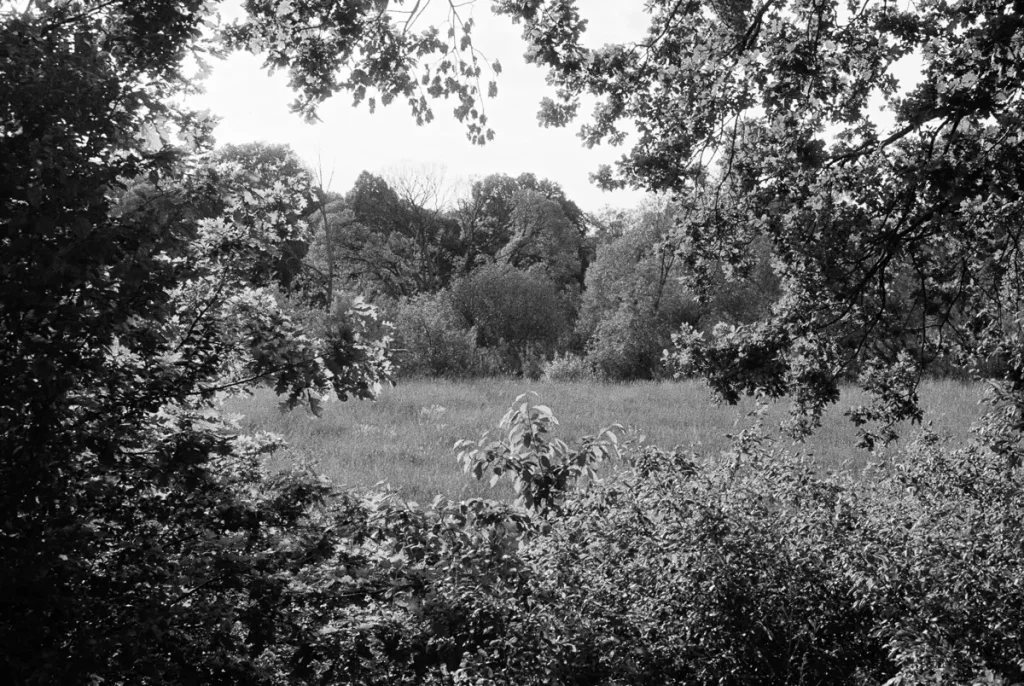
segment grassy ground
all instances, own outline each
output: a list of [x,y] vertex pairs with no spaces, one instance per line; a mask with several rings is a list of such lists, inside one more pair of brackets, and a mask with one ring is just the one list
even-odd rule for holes
[[[406,381],[384,392],[377,402],[328,403],[320,419],[300,410],[282,415],[270,391],[230,401],[227,410],[245,415],[242,425],[250,430],[267,430],[282,433],[294,449],[315,459],[322,471],[340,485],[366,488],[385,480],[412,500],[428,501],[438,492],[452,498],[508,496],[508,491],[491,490],[461,472],[451,447],[460,438],[478,439],[483,430],[495,427],[516,396],[528,390],[538,393],[540,402],[551,407],[560,422],[559,437],[569,441],[615,423],[646,436],[647,442],[666,448],[695,446],[713,455],[729,447],[728,435],[748,425],[752,402],[736,406],[714,405],[705,386],[696,382],[613,385],[596,382],[546,383],[521,380],[491,379],[465,382],[431,381]],[[926,422],[940,435],[964,436],[972,421],[980,415],[981,386],[948,381],[926,383],[921,392]],[[857,435],[842,410],[865,400],[853,389],[827,414],[822,428],[801,448],[821,458],[823,467],[831,469],[860,469],[870,456],[854,447]],[[787,416],[784,402],[770,409],[769,421],[776,422]]]

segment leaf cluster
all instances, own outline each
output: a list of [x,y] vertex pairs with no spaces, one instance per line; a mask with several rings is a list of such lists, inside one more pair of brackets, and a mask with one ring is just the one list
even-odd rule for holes
[[458,460],[466,471],[479,480],[488,473],[492,487],[506,474],[511,474],[517,497],[516,504],[543,517],[560,515],[566,498],[579,484],[597,478],[595,467],[617,455],[618,440],[617,427],[604,430],[599,436],[584,439],[580,446],[572,449],[563,441],[546,436],[558,422],[548,406],[530,404],[527,394],[519,396],[499,424],[500,438],[493,440],[485,433],[478,442],[460,441],[455,445]]
[[[457,99],[453,112],[457,120],[466,124],[467,139],[478,145],[494,138],[482,102],[484,95],[480,82],[486,68],[495,75],[501,71],[499,62],[488,63],[472,43],[473,18],[462,18],[459,4],[449,3],[445,32],[436,25],[417,30],[417,22],[424,9],[418,1],[409,9],[388,8],[388,2],[331,2],[324,0],[246,0],[246,18],[222,29],[222,37],[228,47],[262,55],[267,69],[288,69],[289,84],[298,95],[291,108],[312,121],[319,107],[325,100],[342,91],[350,93],[356,106],[365,101],[372,113],[378,101],[386,106],[397,100],[404,100],[418,125],[429,123],[434,117],[432,99]],[[486,97],[498,94],[495,80],[487,82]]]

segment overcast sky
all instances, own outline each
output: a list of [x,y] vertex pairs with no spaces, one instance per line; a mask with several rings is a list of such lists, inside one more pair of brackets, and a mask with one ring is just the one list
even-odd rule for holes
[[[287,108],[293,97],[284,72],[269,76],[260,69],[260,58],[240,52],[217,64],[206,82],[206,93],[192,102],[222,118],[215,135],[219,144],[259,141],[289,144],[304,161],[316,167],[318,158],[327,177],[333,172],[332,190],[346,192],[362,170],[380,173],[399,166],[442,165],[448,178],[465,180],[500,172],[515,176],[526,171],[558,182],[580,207],[591,212],[605,205],[630,207],[642,200],[642,193],[632,191],[602,192],[589,182],[588,174],[620,157],[626,149],[606,147],[587,150],[576,136],[578,126],[567,129],[542,129],[535,118],[541,97],[552,94],[541,69],[525,64],[520,29],[507,18],[491,15],[488,0],[478,0],[472,12],[475,21],[474,40],[489,61],[499,60],[503,69],[498,78],[498,96],[484,103],[490,124],[497,134],[495,140],[483,147],[470,145],[446,102],[435,102],[436,121],[418,128],[404,103],[399,102],[370,114],[364,105],[354,108],[348,95],[340,94],[320,108],[321,123],[309,126]],[[587,0],[582,5],[590,22],[585,41],[590,45],[637,40],[644,36],[648,17],[641,11],[642,3],[619,0]],[[225,17],[234,14],[228,0]]]

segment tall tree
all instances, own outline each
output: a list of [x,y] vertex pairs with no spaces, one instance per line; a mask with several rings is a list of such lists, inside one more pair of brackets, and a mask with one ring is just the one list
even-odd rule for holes
[[[921,372],[939,355],[953,356],[966,364],[996,354],[1008,362],[1005,390],[1019,400],[1024,398],[1024,372],[1019,355],[1022,258],[1020,236],[1024,163],[1017,150],[1024,127],[1020,44],[1024,33],[1024,11],[1018,2],[927,2],[900,7],[887,2],[836,4],[805,0],[723,3],[656,1],[646,4],[652,18],[647,37],[638,43],[589,49],[580,42],[586,24],[573,1],[531,4],[524,19],[529,59],[548,66],[559,97],[544,102],[542,116],[556,126],[573,118],[583,93],[595,94],[601,103],[580,133],[589,144],[622,140],[621,121],[635,122],[638,138],[615,172],[604,168],[598,177],[609,186],[627,184],[677,194],[685,211],[678,232],[695,269],[718,261],[746,269],[757,237],[765,237],[784,292],[769,316],[758,323],[732,328],[713,340],[691,334],[680,338],[685,362],[701,371],[727,400],[758,389],[774,396],[795,393],[800,422],[813,424],[825,404],[837,398],[839,380],[859,368],[864,385],[880,393],[876,407],[856,410],[855,420],[917,417],[915,387]],[[919,80],[901,92],[896,62],[913,55],[920,59]],[[520,15],[522,3],[500,2],[497,10]]]
[[578,287],[583,278],[584,268],[580,258],[582,241],[579,233],[566,216],[559,204],[536,191],[522,189],[512,198],[513,206],[508,225],[509,239],[494,257],[498,263],[510,265],[518,269],[543,271],[561,289],[574,285]]
[[306,199],[297,207],[282,199],[278,190],[285,187],[292,188],[311,199],[312,176],[288,145],[271,145],[257,142],[241,145],[230,145],[195,156],[198,164],[187,185],[155,183],[148,178],[137,178],[122,192],[116,192],[120,199],[112,210],[124,216],[143,209],[159,216],[164,222],[174,221],[195,238],[196,221],[215,218],[224,214],[230,197],[240,195],[251,204],[263,202],[265,198],[277,198],[274,217],[280,219],[270,232],[267,225],[251,226],[250,249],[260,243],[261,249],[250,254],[245,262],[249,271],[248,277],[253,284],[264,285],[273,282],[288,291],[303,268],[303,260],[309,248],[308,222],[314,211],[314,204]]
[[[562,188],[556,183],[546,179],[538,179],[534,174],[524,173],[514,178],[504,174],[492,174],[473,183],[468,196],[459,205],[456,215],[462,228],[462,237],[467,249],[462,271],[467,274],[480,263],[495,260],[502,251],[510,252],[509,243],[515,240],[517,245],[516,252],[531,251],[539,255],[543,250],[539,242],[547,241],[563,242],[557,247],[576,250],[578,254],[573,258],[580,266],[572,268],[572,276],[582,284],[582,276],[588,262],[589,253],[583,248],[587,225],[586,218],[577,205],[566,196]],[[544,226],[549,226],[553,233],[546,230]],[[570,246],[563,244],[568,239]]]
[[309,277],[302,287],[310,292],[312,302],[329,309],[332,304],[343,275],[343,242],[347,231],[354,221],[354,215],[347,207],[343,196],[326,190],[320,183],[316,189],[316,206],[311,219],[314,234],[311,239],[310,248],[306,258],[306,264],[310,273]]
[[466,252],[462,268],[463,275],[467,275],[478,266],[494,259],[500,249],[510,238],[509,220],[511,216],[511,200],[519,187],[512,178],[502,174],[493,174],[473,183],[467,196],[460,200],[456,213],[460,226],[461,236],[466,246]]
[[458,227],[448,214],[456,189],[445,177],[444,167],[418,166],[407,166],[389,169],[385,175],[386,182],[393,189],[403,205],[403,232],[410,237],[415,245],[416,261],[415,270],[418,274],[418,290],[422,292],[432,292],[447,285],[453,274],[454,267],[463,249]]
[[433,292],[447,285],[451,278],[454,264],[461,249],[458,229],[454,221],[440,211],[427,208],[417,202],[418,196],[415,188],[407,186],[408,197],[403,197],[383,178],[364,171],[346,196],[346,203],[355,220],[346,230],[340,243],[345,270],[352,281],[379,293],[391,296],[406,296],[422,292]]
[[588,270],[578,326],[585,339],[592,335],[600,321],[609,313],[624,305],[646,315],[657,316],[666,300],[685,297],[685,290],[679,282],[683,275],[676,252],[665,241],[674,225],[674,212],[670,206],[640,208],[625,219],[622,234],[598,247],[598,257]]

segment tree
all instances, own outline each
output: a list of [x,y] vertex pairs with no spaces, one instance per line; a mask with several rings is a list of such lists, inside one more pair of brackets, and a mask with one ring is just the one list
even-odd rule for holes
[[627,229],[630,218],[630,213],[627,209],[605,206],[588,217],[588,221],[591,227],[587,237],[592,246],[590,251],[595,254],[598,246],[608,243],[622,236]]
[[[544,226],[553,225],[554,233],[571,242],[580,251],[577,256],[566,255],[561,259],[579,262],[581,266],[574,269],[573,276],[582,286],[582,275],[588,263],[588,253],[584,250],[582,241],[587,229],[586,218],[576,204],[567,198],[562,188],[556,183],[546,179],[538,180],[534,174],[524,173],[515,178],[502,174],[492,174],[473,183],[468,197],[459,204],[456,215],[462,228],[462,236],[466,251],[462,272],[467,274],[480,264],[497,259],[499,253],[515,239],[518,246],[517,251],[527,250],[540,254],[544,250],[535,242],[558,239],[549,236]],[[556,203],[560,211],[543,206],[542,199]],[[565,228],[566,221],[576,235],[568,237]],[[561,245],[557,248],[563,252],[567,249]]]
[[[315,208],[309,200],[312,177],[288,146],[251,143],[243,145],[231,145],[195,156],[198,165],[185,184],[159,184],[145,178],[134,179],[123,192],[117,192],[118,200],[112,211],[123,216],[144,210],[159,217],[161,222],[178,224],[193,240],[198,236],[195,227],[199,221],[215,219],[225,214],[229,198],[239,195],[251,204],[264,203],[266,198],[277,198],[275,207],[266,207],[275,225],[254,225],[246,238],[248,249],[244,262],[249,281],[256,285],[276,284],[287,291],[292,289],[304,268],[303,260],[309,248],[308,222]],[[287,197],[279,192],[286,187],[298,194]],[[240,242],[231,249],[242,247]]]
[[464,250],[457,225],[447,214],[455,189],[445,179],[443,168],[412,167],[390,169],[386,176],[386,182],[395,192],[402,204],[402,229],[415,245],[418,290],[425,292],[433,292],[447,285],[455,272],[455,266]]
[[396,297],[436,291],[449,283],[461,247],[457,225],[440,211],[429,209],[419,204],[416,189],[406,181],[407,197],[403,197],[382,178],[364,171],[344,199],[354,221],[340,235],[338,245],[340,259],[350,282],[374,293]]
[[[349,92],[355,105],[365,102],[372,113],[378,102],[385,106],[404,99],[418,125],[429,123],[434,117],[432,101],[438,98],[456,98],[453,115],[466,125],[467,139],[479,145],[493,138],[484,109],[480,81],[486,67],[495,75],[501,72],[499,62],[487,63],[472,42],[473,18],[463,18],[458,2],[447,1],[448,14],[446,23],[418,30],[417,22],[425,8],[418,4],[407,10],[388,7],[388,2],[348,2],[340,5],[326,4],[320,0],[247,0],[245,19],[224,28],[222,35],[228,48],[246,50],[262,56],[267,70],[287,70],[297,97],[291,108],[308,119],[315,119],[318,106],[336,93]],[[486,91],[491,98],[498,92],[495,80],[488,81]]]
[[559,204],[536,191],[522,189],[512,198],[513,207],[508,223],[509,239],[494,257],[497,263],[509,265],[522,270],[536,270],[544,273],[562,289],[579,285],[583,277],[584,267],[581,261],[582,243],[580,234],[567,218]]
[[[289,146],[256,142],[242,145],[226,145],[215,152],[211,160],[215,163],[236,163],[248,179],[250,193],[265,193],[279,183],[291,183],[312,188],[314,181],[312,174]],[[279,234],[281,240],[281,256],[274,266],[275,277],[284,289],[289,289],[303,268],[303,261],[309,249],[310,236],[290,238]],[[308,222],[315,211],[316,203],[315,199],[299,209],[292,223]],[[278,211],[286,211],[283,205]]]
[[[270,478],[261,460],[282,446],[273,436],[245,436],[216,410],[222,395],[268,383],[291,405],[316,409],[323,396],[370,397],[388,376],[387,342],[366,338],[361,322],[373,314],[364,304],[336,314],[325,336],[310,336],[279,307],[270,280],[252,269],[254,258],[277,258],[312,201],[307,187],[282,174],[270,188],[253,189],[231,161],[208,163],[210,121],[173,103],[194,86],[185,77],[185,58],[236,46],[267,51],[270,64],[289,67],[306,115],[330,92],[378,87],[387,97],[413,93],[420,77],[397,66],[414,57],[441,51],[453,78],[431,87],[434,95],[455,94],[473,136],[487,135],[474,104],[479,70],[462,24],[447,43],[436,30],[416,37],[372,3],[247,2],[247,19],[219,35],[210,15],[216,4],[195,0],[37,0],[0,5],[0,379],[7,390],[0,404],[0,555],[2,672],[12,683],[292,683],[312,678],[372,680],[344,657],[366,649],[397,657],[409,644],[392,644],[389,620],[357,608],[393,593],[393,553],[358,552],[358,540],[396,541],[398,528],[372,524],[368,508],[345,498],[329,504],[330,487],[307,470]],[[126,188],[141,178],[176,201],[171,206],[126,200]],[[362,570],[339,586],[329,570]],[[428,576],[436,560],[409,562]],[[416,113],[428,119],[430,108],[415,100]],[[387,521],[390,504],[375,509]]]
[[697,302],[696,298],[681,282],[684,276],[682,261],[667,239],[674,225],[675,212],[670,204],[640,208],[622,222],[621,235],[598,246],[596,258],[588,270],[576,328],[581,339],[588,344],[590,360],[607,376],[614,379],[652,378],[661,367],[662,352],[671,345],[671,334],[684,322],[697,326],[710,308]]
[[[861,383],[879,393],[880,404],[854,411],[855,422],[918,416],[914,390],[923,370],[942,355],[970,365],[995,355],[1007,360],[1002,386],[1011,407],[1024,407],[1024,382],[1019,356],[1022,259],[1020,237],[1022,162],[1016,148],[1023,127],[1019,44],[1024,16],[1018,4],[1003,2],[948,2],[898,7],[882,1],[839,7],[807,0],[742,3],[684,3],[659,0],[648,4],[652,25],[641,43],[588,49],[579,42],[586,25],[572,1],[531,5],[524,14],[520,3],[500,2],[496,10],[522,16],[529,60],[546,65],[559,96],[542,104],[542,115],[548,124],[561,125],[572,119],[584,92],[598,96],[600,103],[580,134],[588,144],[622,141],[621,121],[635,122],[638,138],[615,172],[603,168],[597,177],[608,186],[627,184],[676,194],[684,211],[678,232],[694,268],[715,262],[745,267],[757,237],[765,238],[783,293],[770,314],[757,323],[722,331],[719,337],[682,336],[680,355],[730,401],[743,392],[794,393],[801,425],[814,424],[824,405],[837,399],[839,382],[850,370],[861,370]],[[919,81],[903,93],[894,71],[899,60],[913,55],[921,59]],[[1004,447],[1011,461],[1018,461],[1017,448]],[[880,102],[884,117],[870,114]]]
[[326,308],[332,303],[342,276],[342,245],[345,233],[355,220],[352,213],[346,206],[343,196],[325,190],[321,182],[316,190],[316,208],[310,222],[314,231],[306,261],[311,273],[303,288],[314,293],[311,299]]
[[451,289],[452,305],[470,326],[475,328],[479,346],[499,349],[507,359],[508,371],[526,373],[530,364],[537,358],[549,355],[570,328],[570,313],[553,280],[543,273],[522,271],[507,265],[495,264],[479,268],[471,275],[456,282]]
[[389,167],[383,171],[382,177],[398,196],[410,205],[420,208],[427,212],[440,213],[449,210],[454,204],[455,198],[459,190],[459,183],[447,176],[447,169],[442,165],[417,164],[419,165],[406,164]]

